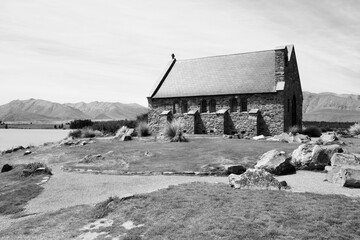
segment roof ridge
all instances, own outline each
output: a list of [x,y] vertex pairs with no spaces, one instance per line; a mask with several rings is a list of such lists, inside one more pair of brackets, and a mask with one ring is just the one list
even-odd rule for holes
[[227,54],[211,56],[201,57],[197,58],[181,59],[182,60],[176,59],[178,62],[193,60],[203,59],[207,58],[211,58],[224,57],[229,56],[242,55],[254,53],[266,52],[275,51],[275,49],[270,49],[268,50],[264,50],[248,52],[238,53],[231,54]]

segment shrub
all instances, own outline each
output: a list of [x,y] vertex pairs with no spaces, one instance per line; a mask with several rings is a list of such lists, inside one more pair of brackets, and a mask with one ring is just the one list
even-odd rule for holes
[[[52,175],[51,170],[45,163],[37,162],[32,162],[34,163],[30,163],[24,166],[23,176],[28,176],[39,173],[44,173],[50,175]],[[40,168],[44,168],[44,170],[40,171],[37,170]]]
[[80,138],[82,133],[81,130],[76,130],[69,132],[68,136],[71,137],[76,138]]
[[144,137],[149,136],[151,135],[149,127],[147,123],[148,122],[139,122],[137,128],[136,127],[136,131],[138,135],[139,136]]
[[310,137],[320,137],[322,133],[320,129],[318,127],[314,126],[308,126],[310,127],[306,127],[303,131],[303,134],[308,135]]
[[117,204],[121,202],[121,200],[119,197],[115,196],[114,197],[110,197],[106,200],[95,205],[95,206],[91,212],[91,217],[97,219],[103,218],[107,216],[109,213],[113,211]]
[[171,142],[184,142],[188,141],[184,138],[183,133],[183,129],[182,131],[183,126],[181,122],[177,120],[167,123],[164,129],[164,133],[165,137],[169,138]]
[[296,125],[289,128],[289,133],[293,134],[291,135],[296,135],[298,133],[302,133],[302,128]]
[[177,120],[170,122],[172,123],[167,123],[164,129],[164,135],[169,138],[171,139],[175,137],[177,132],[180,131],[181,127],[181,125],[180,121],[175,121]]
[[355,123],[354,125],[350,126],[349,130],[350,134],[355,136],[356,135],[360,135],[360,123]]

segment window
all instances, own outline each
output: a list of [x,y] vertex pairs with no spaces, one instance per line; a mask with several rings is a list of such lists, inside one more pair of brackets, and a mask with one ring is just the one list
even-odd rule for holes
[[241,101],[241,111],[243,112],[247,112],[247,105],[248,103],[246,98],[242,98]]
[[187,101],[183,100],[181,103],[181,109],[182,113],[187,113],[188,111],[188,106]]
[[211,99],[209,105],[209,112],[211,113],[216,112],[216,101],[213,99]]
[[238,105],[237,100],[236,98],[232,98],[230,101],[230,112],[237,112],[237,103]]
[[206,113],[207,111],[207,101],[206,100],[202,100],[201,102],[200,111],[202,113]]
[[177,101],[176,100],[173,104],[173,114],[177,113],[178,111],[179,113],[179,102]]

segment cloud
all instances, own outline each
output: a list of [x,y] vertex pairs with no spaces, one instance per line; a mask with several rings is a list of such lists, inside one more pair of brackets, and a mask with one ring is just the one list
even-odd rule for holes
[[[175,53],[178,59],[182,59],[270,49],[280,45],[291,43],[295,45],[303,88],[309,91],[323,91],[360,92],[358,64],[360,60],[360,2],[352,0],[317,1],[303,0],[261,0],[257,1],[245,0],[185,0],[181,1],[171,0],[136,1],[114,0],[103,1],[95,0],[54,1],[42,0],[24,1],[5,0],[0,2],[0,71],[2,78],[7,79],[7,87],[0,90],[0,104],[25,96],[62,102],[99,101],[137,102],[146,105],[146,96],[170,59],[170,54]],[[23,90],[19,92],[19,85]]]

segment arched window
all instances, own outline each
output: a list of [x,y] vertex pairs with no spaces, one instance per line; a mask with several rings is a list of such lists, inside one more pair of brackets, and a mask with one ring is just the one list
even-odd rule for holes
[[247,112],[247,106],[248,102],[246,98],[242,98],[241,101],[241,112]]
[[207,102],[205,99],[201,101],[200,112],[202,113],[206,113],[207,111]]
[[237,105],[238,103],[236,98],[232,98],[230,101],[230,112],[237,112]]
[[181,112],[183,113],[187,113],[188,111],[188,104],[186,100],[183,100],[181,103]]
[[211,99],[209,103],[209,112],[211,113],[216,112],[216,101],[213,99]]
[[173,114],[177,113],[178,111],[179,113],[179,102],[177,101],[176,100],[173,104]]

